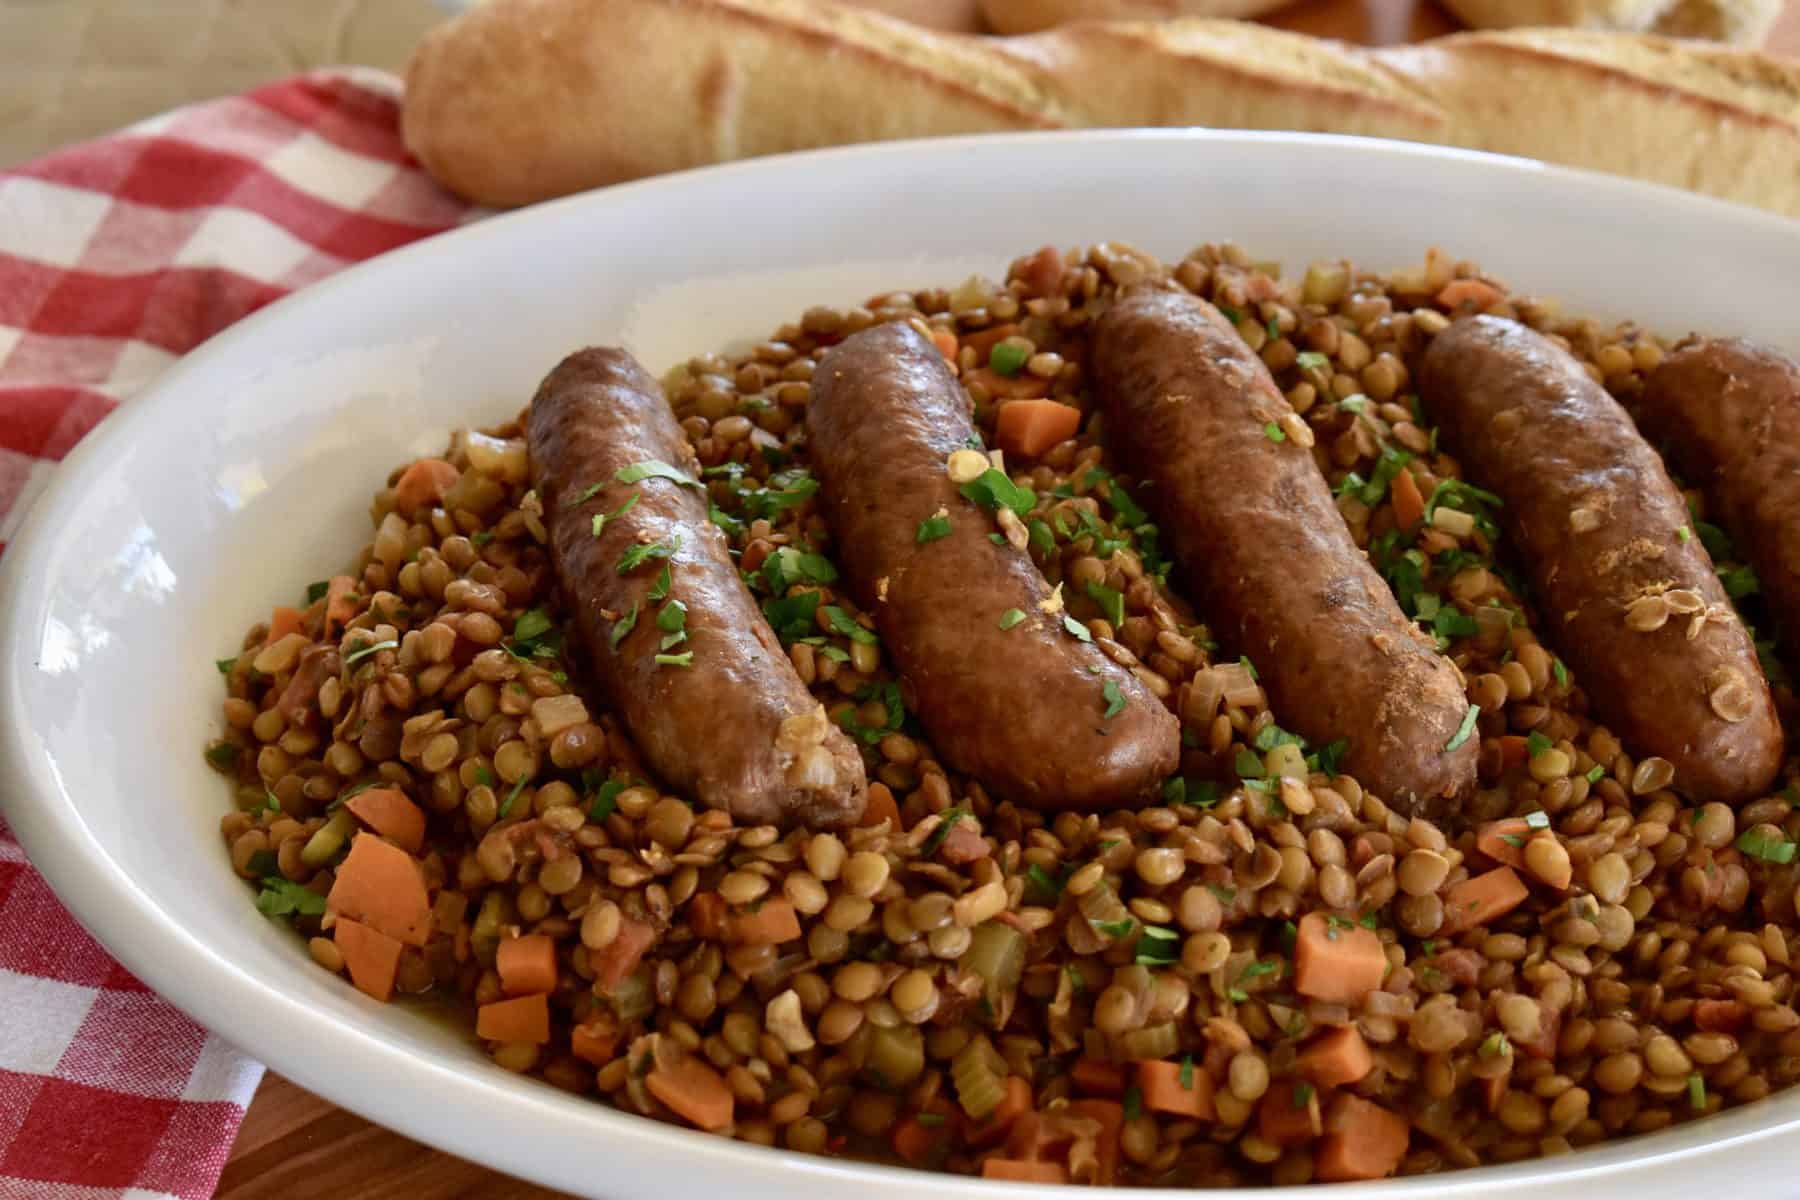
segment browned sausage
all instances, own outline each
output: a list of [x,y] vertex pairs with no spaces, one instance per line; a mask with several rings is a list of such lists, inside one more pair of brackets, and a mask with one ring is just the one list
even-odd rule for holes
[[1401,612],[1389,588],[1356,545],[1309,450],[1289,436],[1277,443],[1266,431],[1270,423],[1301,429],[1267,369],[1211,304],[1186,293],[1144,287],[1122,297],[1099,322],[1093,352],[1096,389],[1103,404],[1107,441],[1150,486],[1146,493],[1203,611],[1228,646],[1250,656],[1281,720],[1316,744],[1349,739],[1343,769],[1377,794],[1410,811],[1443,816],[1475,780],[1478,740],[1461,728],[1470,707],[1453,667]]
[[1458,320],[1433,340],[1418,375],[1421,395],[1470,479],[1502,497],[1504,525],[1514,551],[1530,573],[1536,605],[1563,657],[1573,666],[1597,710],[1637,754],[1662,756],[1674,765],[1676,786],[1697,799],[1735,802],[1762,794],[1782,762],[1783,735],[1750,638],[1731,605],[1698,538],[1682,536],[1690,521],[1682,497],[1621,406],[1567,352],[1523,324],[1480,315]]
[[1640,427],[1652,441],[1661,445],[1680,473],[1706,494],[1712,510],[1753,566],[1789,656],[1800,662],[1800,363],[1779,351],[1739,339],[1697,341],[1674,352],[1653,372],[1641,397],[1630,407]]
[[[530,407],[528,431],[534,481],[545,511],[555,567],[600,684],[654,770],[671,786],[746,822],[840,826],[858,819],[866,798],[861,756],[804,686],[738,575],[720,531],[710,522],[706,494],[695,481],[698,465],[655,381],[626,352],[594,347],[566,357],[543,381]],[[685,639],[657,661],[668,631],[658,628],[657,614],[685,604]],[[623,483],[618,474],[644,462],[666,464],[681,472],[687,484],[652,475]],[[652,598],[665,564],[670,569],[667,598]],[[621,571],[626,553],[661,553]],[[595,516],[613,513],[597,534]]]
[[[948,458],[975,436],[968,400],[933,344],[906,324],[884,324],[852,336],[826,354],[814,375],[807,418],[814,469],[841,565],[860,603],[870,611],[901,677],[902,693],[948,764],[975,777],[998,797],[1036,808],[1097,808],[1132,803],[1150,796],[1179,763],[1179,724],[1153,693],[1094,646],[1065,630],[1063,613],[1044,609],[1052,591],[1024,550],[991,541],[995,519],[962,495],[947,474]],[[941,513],[950,525],[948,535],[920,544],[919,526]],[[1025,616],[1010,628],[1001,628],[1002,617],[1015,608]]]

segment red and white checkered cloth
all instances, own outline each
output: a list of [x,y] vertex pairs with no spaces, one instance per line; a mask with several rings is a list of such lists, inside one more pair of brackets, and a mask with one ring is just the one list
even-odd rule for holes
[[[438,188],[405,154],[398,131],[398,82],[376,71],[314,72],[243,95],[192,106],[0,174],[0,551],[61,457],[106,415],[156,379],[176,358],[251,311],[349,264],[462,223],[478,214]],[[155,996],[110,958],[63,909],[0,821],[0,1200],[73,1200],[210,1196],[263,1069]]]

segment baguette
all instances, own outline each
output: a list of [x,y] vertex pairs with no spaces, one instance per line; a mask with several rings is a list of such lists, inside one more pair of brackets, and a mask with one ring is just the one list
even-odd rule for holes
[[1144,20],[1188,17],[1241,19],[1259,16],[1287,4],[1291,0],[980,0],[981,12],[989,29],[998,34],[1027,34],[1081,20]]
[[1434,142],[1443,140],[1449,121],[1433,101],[1360,48],[1243,22],[1195,19],[1163,22],[1081,22],[1036,35],[992,41],[994,51],[1026,68],[1072,120],[1091,127],[1182,126],[1335,132]]
[[939,134],[1059,128],[1073,123],[1030,74],[985,51],[978,39],[934,33],[882,14],[811,0],[506,0],[479,5],[426,36],[409,64],[401,125],[408,148],[442,184],[481,204],[509,206],[639,177],[740,158],[822,146]]
[[986,131],[1156,125],[1312,130],[1448,143],[1636,176],[1800,217],[1800,66],[1744,50],[1646,35],[1534,30],[1458,34],[1416,46],[1374,51],[1230,21],[1083,22],[1013,39],[939,33],[827,0],[491,0],[427,36],[409,66],[402,126],[409,148],[444,185],[481,204],[509,206],[638,177],[739,158],[842,143]]
[[1443,0],[1446,6],[1465,24],[1479,29],[1558,26],[1585,29],[1659,33],[1668,36],[1713,40],[1742,45],[1759,45],[1780,15],[1782,0]]
[[1682,42],[1657,36],[1538,30],[1458,34],[1421,45],[1378,51],[1378,58],[1438,101],[1449,115],[1448,141],[1463,147],[1538,158],[1686,188],[1800,217],[1800,65],[1739,49]]

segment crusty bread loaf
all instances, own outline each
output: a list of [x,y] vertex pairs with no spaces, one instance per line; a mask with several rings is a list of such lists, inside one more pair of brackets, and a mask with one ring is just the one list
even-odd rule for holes
[[1315,130],[1432,141],[1534,157],[1668,183],[1800,216],[1800,66],[1747,51],[1646,35],[1534,30],[1459,34],[1417,46],[1370,51],[1233,21],[1078,23],[1035,35],[1000,39],[940,33],[825,0],[490,0],[425,39],[409,69],[403,125],[408,146],[451,189],[483,204],[518,205],[602,184],[731,159],[832,144],[966,132],[1099,126],[1174,125]]
[[1240,19],[1258,16],[1287,4],[1291,0],[980,0],[981,11],[989,30],[999,34],[1025,34],[1083,20],[1143,20],[1187,17]]
[[1555,27],[1656,33],[1676,37],[1707,39],[1741,45],[1760,45],[1780,14],[1782,0],[1442,0],[1463,23],[1476,28]]
[[450,189],[484,204],[515,205],[609,183],[711,163],[803,148],[924,135],[1060,127],[1071,123],[1028,73],[987,52],[977,39],[937,34],[874,12],[811,0],[496,0],[476,7],[425,37],[408,68],[403,130],[408,148]]
[[1448,122],[1436,104],[1359,48],[1242,22],[1198,19],[1161,22],[1080,22],[1039,34],[993,41],[995,50],[1034,72],[1042,90],[1055,97],[1071,119],[1088,126],[1187,126],[1335,132],[1441,142]]
[[1544,30],[1457,34],[1425,44],[1377,52],[1383,61],[1435,98],[1449,115],[1448,141],[1461,146],[1544,159],[1663,183],[1800,216],[1800,65],[1743,50],[1676,41],[1658,36]]

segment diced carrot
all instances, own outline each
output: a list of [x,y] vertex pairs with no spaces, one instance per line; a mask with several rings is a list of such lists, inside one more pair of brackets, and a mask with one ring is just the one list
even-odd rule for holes
[[689,902],[685,910],[689,926],[695,934],[705,940],[716,941],[724,938],[728,926],[729,916],[728,906],[722,896],[715,892],[703,892],[695,895]]
[[964,379],[968,384],[980,383],[995,402],[1045,397],[1049,391],[1050,381],[1025,371],[1009,376],[1003,375],[987,366],[982,366],[965,373]]
[[350,797],[344,805],[374,831],[388,838],[409,854],[416,855],[422,851],[426,828],[426,818],[423,811],[396,788],[372,788]]
[[1097,1168],[1093,1184],[1100,1186],[1111,1185],[1115,1180],[1120,1149],[1120,1136],[1124,1121],[1123,1105],[1110,1100],[1082,1099],[1069,1102],[1066,1111],[1078,1116],[1096,1120],[1102,1128],[1097,1143]]
[[348,856],[338,868],[327,900],[327,910],[338,918],[347,917],[363,923],[409,946],[423,946],[432,928],[432,910],[419,863],[405,851],[375,835],[361,831],[355,836]]
[[[926,1105],[923,1113],[908,1115],[895,1126],[891,1141],[895,1153],[904,1161],[913,1166],[941,1165],[953,1147],[954,1138],[961,1112],[941,1096]],[[921,1116],[929,1117],[929,1121],[921,1120]]]
[[1258,1107],[1258,1130],[1263,1139],[1285,1146],[1303,1143],[1319,1136],[1323,1130],[1317,1092],[1309,1085],[1280,1080],[1266,1091]]
[[622,1033],[618,1020],[609,1013],[597,1012],[585,1023],[574,1027],[571,1033],[571,1054],[595,1067],[604,1066],[616,1057]]
[[1032,1108],[1033,1096],[1030,1082],[1016,1074],[1005,1079],[1003,1099],[980,1125],[969,1131],[968,1139],[970,1144],[977,1147],[991,1146],[1006,1137],[1011,1126],[1018,1117]]
[[1076,1060],[1071,1071],[1071,1078],[1076,1089],[1082,1092],[1112,1098],[1122,1097],[1125,1086],[1125,1076],[1123,1066],[1103,1059],[1085,1056]]
[[993,346],[1006,338],[1018,333],[1020,329],[1016,323],[1009,322],[996,325],[964,335],[961,340],[962,344],[974,350],[979,363],[984,366],[990,357]]
[[1393,1174],[1406,1154],[1410,1140],[1410,1126],[1405,1118],[1350,1093],[1339,1093],[1332,1101],[1326,1116],[1327,1134],[1320,1144],[1315,1157],[1315,1178],[1322,1182],[1334,1182],[1378,1179]]
[[1516,735],[1501,735],[1500,740],[1502,769],[1510,769],[1525,765],[1530,759],[1528,738]]
[[1501,866],[1453,886],[1447,894],[1445,902],[1445,917],[1441,932],[1452,935],[1499,919],[1528,897],[1527,887],[1511,867]]
[[439,503],[449,489],[460,477],[460,471],[450,463],[434,458],[416,460],[404,470],[395,485],[395,508],[404,516],[411,518]]
[[1355,1083],[1370,1072],[1374,1065],[1372,1053],[1361,1033],[1353,1025],[1332,1030],[1315,1039],[1298,1056],[1295,1067],[1315,1084],[1324,1087],[1339,1087]]
[[779,944],[795,940],[803,935],[793,905],[784,897],[775,897],[764,901],[752,911],[732,914],[729,920],[730,940],[743,944]]
[[505,1043],[524,1042],[545,1045],[550,1039],[550,1022],[547,996],[542,993],[511,998],[482,1005],[478,1008],[476,1029],[477,1035],[486,1040]]
[[299,609],[286,606],[274,606],[268,632],[265,641],[266,645],[273,644],[289,634],[302,631],[303,615]]
[[1701,999],[1695,1002],[1692,1014],[1693,1020],[1697,1028],[1703,1031],[1737,1033],[1750,1015],[1746,1004],[1736,1000]]
[[1478,279],[1461,279],[1450,282],[1436,296],[1436,302],[1442,307],[1454,309],[1464,304],[1470,304],[1479,309],[1485,310],[1503,299],[1503,293],[1492,285]]
[[352,982],[357,988],[378,1001],[387,1002],[392,996],[401,949],[400,942],[359,922],[341,917],[333,926],[333,941],[344,958]]
[[625,978],[635,972],[644,955],[657,939],[656,928],[646,922],[625,918],[615,938],[603,949],[590,955],[589,962],[595,973],[595,982],[603,992],[609,991]]
[[1058,289],[1066,269],[1062,253],[1054,246],[1046,245],[1031,255],[1015,260],[1009,272],[1009,277],[1022,280],[1033,295],[1050,296]]
[[679,1116],[702,1130],[717,1131],[730,1126],[734,1118],[734,1096],[723,1077],[703,1059],[690,1055],[669,1066],[655,1066],[644,1080],[650,1093]]
[[1368,994],[1379,988],[1390,965],[1377,934],[1355,922],[1313,911],[1299,921],[1294,954],[1294,984],[1296,992],[1316,999],[1359,1007]]
[[953,363],[957,360],[958,352],[958,340],[956,334],[948,330],[939,328],[933,330],[932,340],[942,356],[949,362]]
[[1016,1181],[1061,1184],[1068,1182],[1066,1169],[1060,1164],[1049,1162],[1037,1162],[991,1157],[983,1161],[982,1178]]
[[1389,493],[1391,498],[1396,524],[1400,529],[1408,529],[1424,519],[1424,498],[1411,472],[1403,469],[1394,476]]
[[1142,1061],[1137,1064],[1137,1080],[1143,1107],[1148,1110],[1173,1114],[1208,1121],[1215,1119],[1214,1090],[1211,1076],[1191,1061],[1186,1064],[1164,1061]]
[[355,603],[350,599],[356,593],[356,580],[347,575],[336,575],[329,580],[324,605],[325,635],[328,639],[336,636],[355,615]]
[[1078,409],[1055,400],[1043,399],[1014,399],[1000,405],[996,422],[996,444],[1010,456],[1036,459],[1057,444],[1074,436],[1080,427],[1081,414]]
[[1529,1042],[1514,1041],[1514,1048],[1529,1057],[1543,1059],[1554,1059],[1557,1055],[1562,1019],[1562,1009],[1545,1009],[1541,1012],[1538,1036]]
[[1532,830],[1524,818],[1506,818],[1482,824],[1477,830],[1476,847],[1488,857],[1498,863],[1517,868],[1524,867],[1523,845],[1532,835]]
[[558,979],[554,943],[548,935],[535,934],[522,937],[505,938],[497,945],[495,965],[503,990],[510,995],[548,994],[554,990]]
[[1508,1088],[1510,1073],[1480,1080],[1485,1110],[1491,1114],[1496,1114]]
[[879,782],[869,783],[867,791],[867,798],[862,818],[858,824],[862,827],[876,827],[885,820],[889,823],[890,832],[900,832],[900,818],[897,803],[891,789]]

